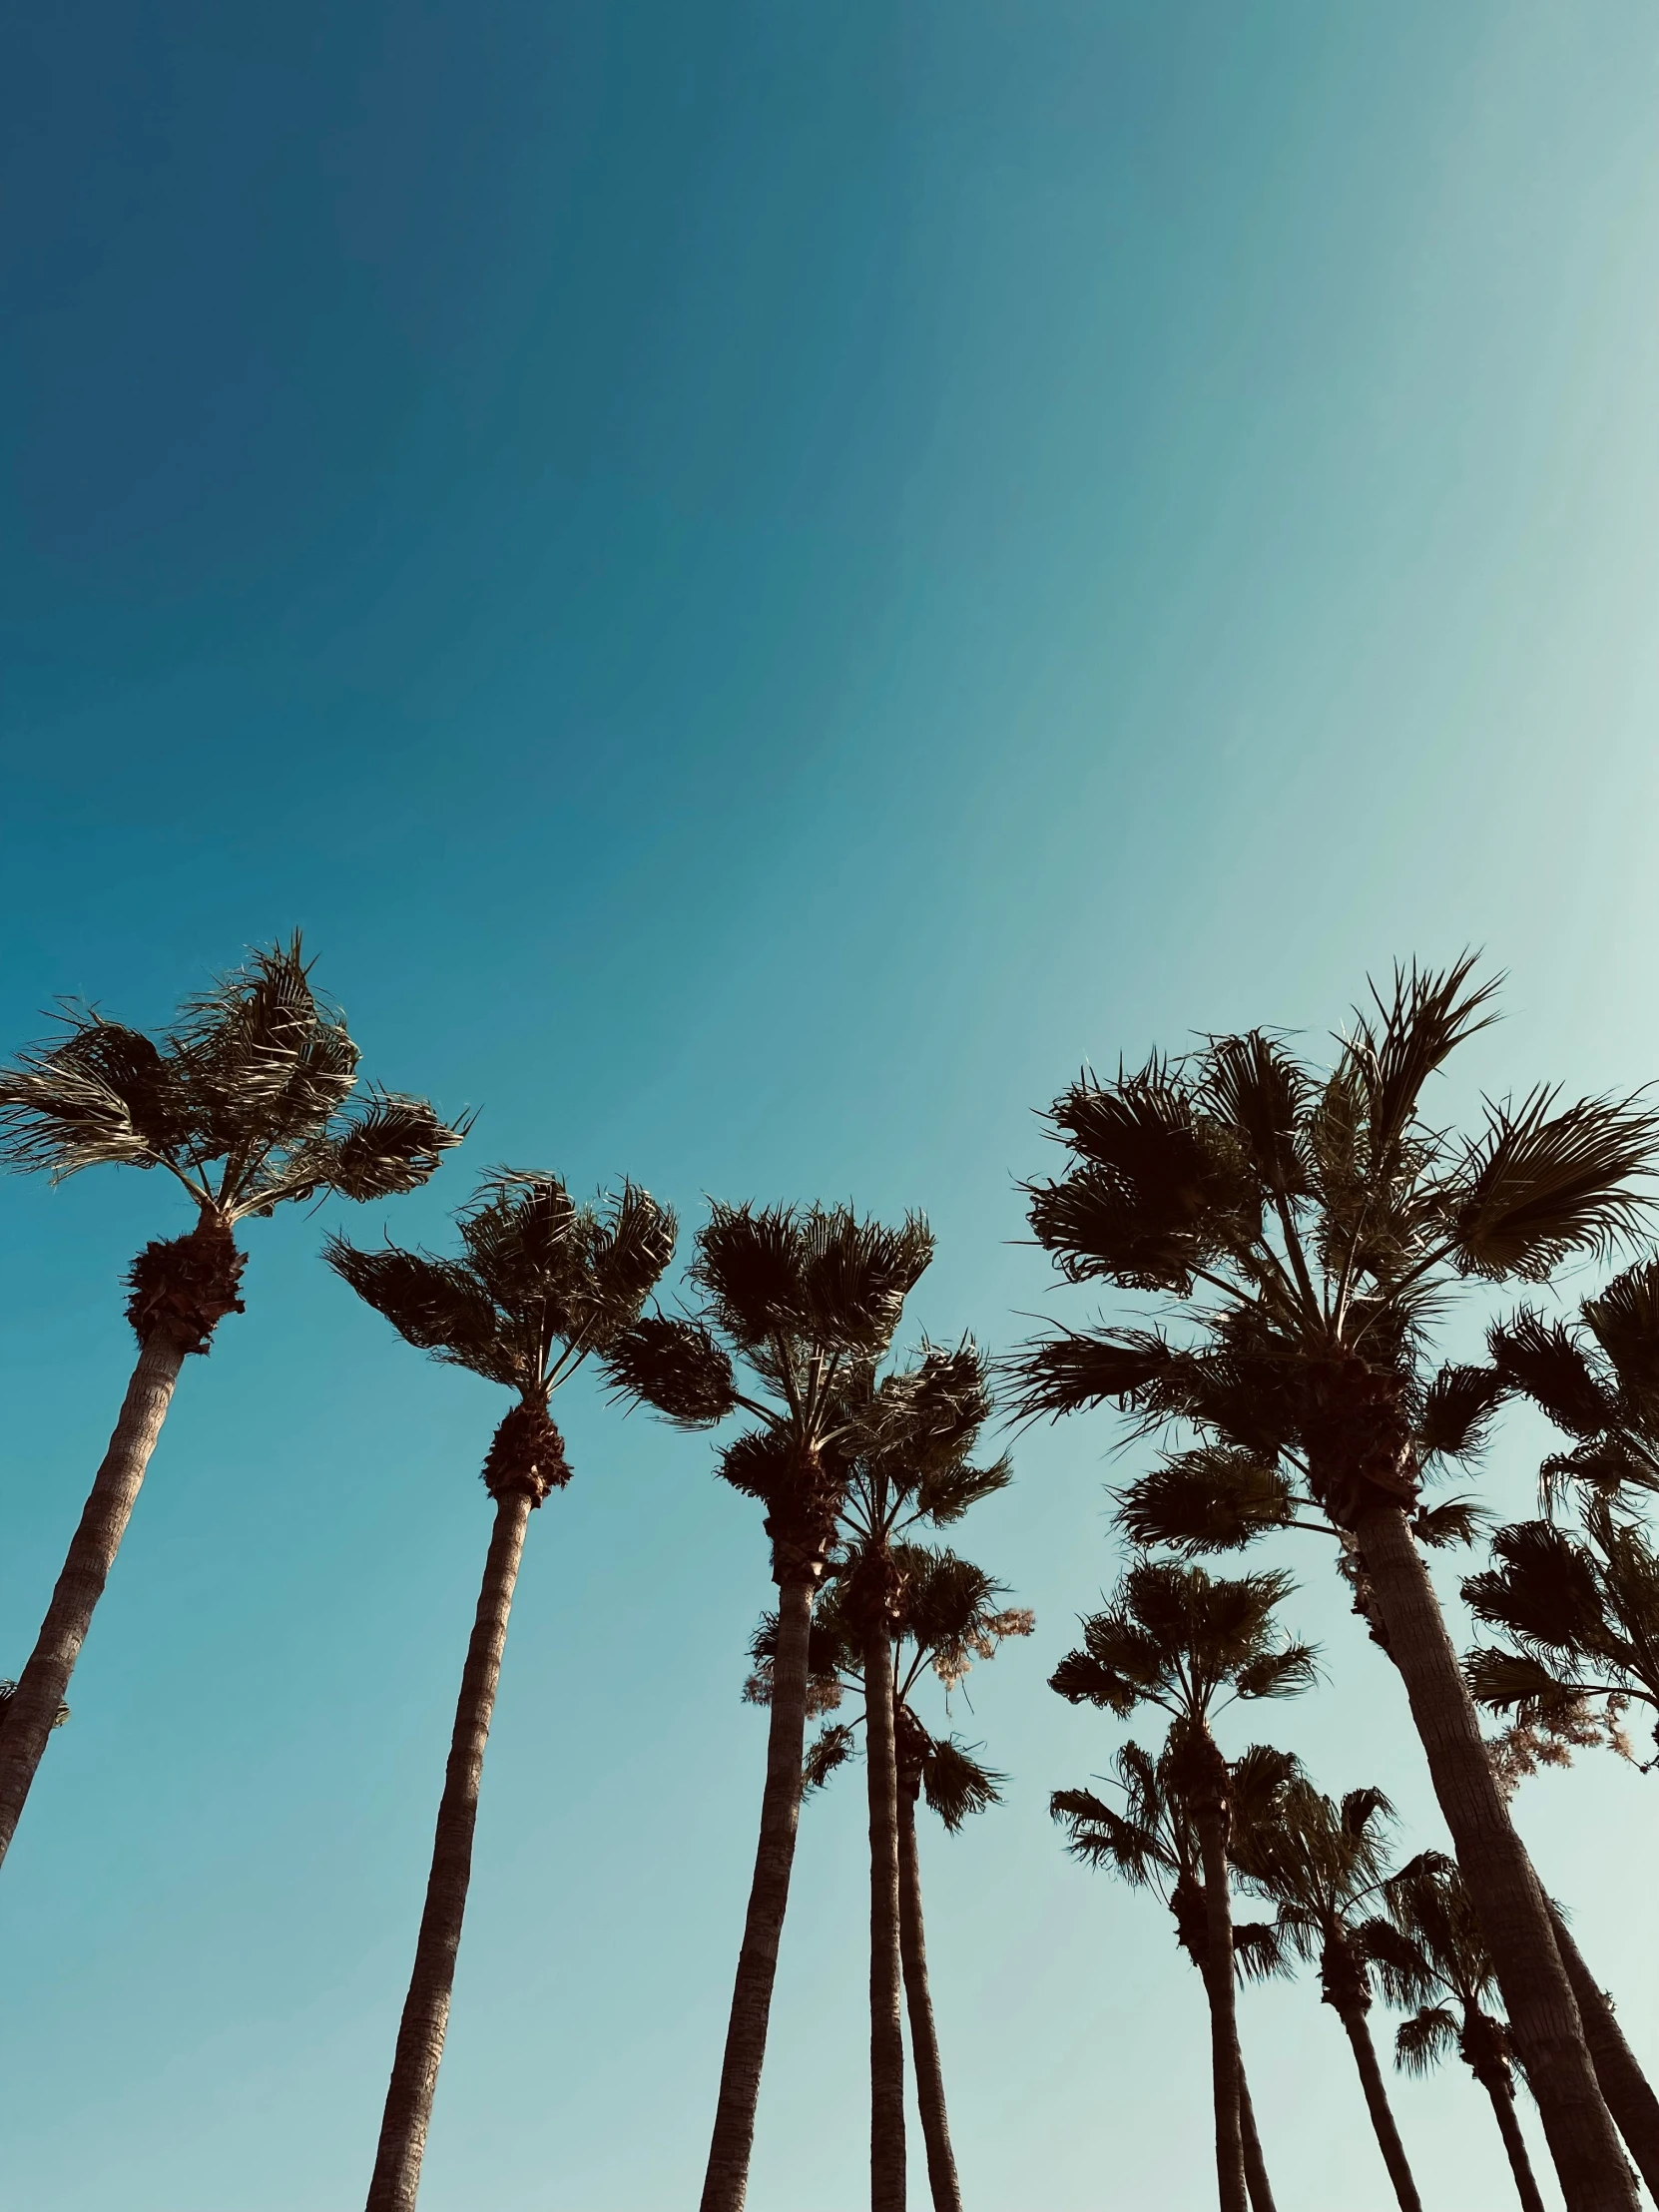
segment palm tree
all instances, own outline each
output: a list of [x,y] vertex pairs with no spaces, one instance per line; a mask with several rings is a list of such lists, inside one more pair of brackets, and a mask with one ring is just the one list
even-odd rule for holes
[[1323,2000],[1337,2012],[1354,2051],[1373,2124],[1401,2212],[1421,2212],[1420,2202],[1391,2111],[1369,2027],[1371,2003],[1370,1968],[1380,1954],[1403,1961],[1403,1946],[1393,1931],[1365,1910],[1379,1900],[1388,1873],[1382,1827],[1391,1810],[1380,1791],[1350,1791],[1339,1804],[1323,1794],[1303,1775],[1292,1776],[1255,1823],[1238,1823],[1232,1846],[1234,1862],[1254,1892],[1277,1907],[1276,1932],[1286,1950],[1320,1966]]
[[410,1343],[446,1365],[462,1367],[515,1393],[484,1458],[482,1477],[495,1509],[474,1623],[463,1669],[415,1956],[397,2039],[367,2204],[368,2212],[411,2212],[416,2200],[468,1892],[481,1771],[529,1514],[572,1475],[549,1408],[551,1393],[635,1321],[674,1253],[674,1215],[631,1184],[599,1209],[576,1205],[556,1176],[499,1171],[484,1183],[459,1218],[462,1256],[451,1260],[392,1246],[365,1252],[332,1238],[325,1251],[330,1267]]
[[[1172,1782],[1168,1751],[1158,1759],[1132,1742],[1116,1753],[1112,1765],[1123,1808],[1112,1807],[1091,1790],[1059,1791],[1051,1797],[1050,1814],[1067,1829],[1067,1851],[1087,1865],[1110,1868],[1134,1888],[1147,1889],[1160,1898],[1174,1918],[1176,1940],[1203,1977],[1214,2030],[1216,1998],[1210,1967],[1209,1913],[1199,1837],[1187,1799]],[[1229,1795],[1237,1817],[1248,1825],[1263,1817],[1262,1804],[1295,1772],[1295,1761],[1269,1747],[1255,1745],[1231,1765]],[[1239,2065],[1240,2116],[1246,2181],[1252,2212],[1276,2212],[1242,2056]],[[1234,1959],[1245,1974],[1279,1969],[1279,1946],[1260,1926],[1233,1927]]]
[[[932,1234],[918,1216],[895,1228],[859,1219],[847,1208],[758,1208],[714,1204],[687,1279],[702,1303],[697,1314],[647,1316],[607,1352],[606,1364],[618,1396],[649,1404],[682,1428],[712,1427],[741,1409],[755,1423],[721,1451],[721,1476],[764,1506],[779,1601],[779,1631],[759,1840],[725,2047],[701,2212],[743,2212],[769,2018],[799,1821],[813,1606],[831,1554],[855,1438],[856,1412],[896,1332],[905,1299],[932,1257]],[[751,1386],[740,1389],[736,1362],[747,1369]]]
[[1508,1384],[1490,1369],[1426,1369],[1430,1332],[1462,1281],[1545,1280],[1565,1258],[1606,1248],[1643,1218],[1634,1186],[1659,1148],[1655,1117],[1631,1101],[1587,1100],[1561,1109],[1550,1091],[1486,1108],[1486,1128],[1466,1141],[1428,1124],[1419,1103],[1425,1082],[1490,1015],[1491,985],[1471,985],[1467,958],[1442,973],[1399,973],[1322,1071],[1262,1031],[1214,1039],[1186,1060],[1074,1083],[1052,1109],[1053,1128],[1072,1156],[1062,1177],[1030,1186],[1031,1224],[1063,1276],[1179,1301],[1185,1327],[1064,1330],[1027,1348],[1019,1367],[1024,1412],[1050,1416],[1113,1400],[1145,1431],[1183,1430],[1184,1448],[1123,1497],[1130,1536],[1196,1550],[1237,1547],[1272,1529],[1308,1524],[1334,1533],[1360,1605],[1399,1672],[1460,1863],[1479,1902],[1508,2015],[1532,2078],[1570,2212],[1605,2212],[1636,2203],[1539,1892],[1493,1773],[1420,1546],[1469,1530],[1466,1503],[1426,1511],[1421,1493],[1431,1454],[1452,1458],[1477,1443]]
[[[1552,1521],[1538,1520],[1500,1528],[1491,1539],[1495,1564],[1464,1581],[1461,1592],[1476,1619],[1503,1639],[1471,1650],[1463,1666],[1476,1701],[1509,1718],[1495,1758],[1512,1786],[1541,1761],[1565,1764],[1573,1748],[1599,1742],[1632,1757],[1621,1723],[1629,1703],[1640,1703],[1659,1716],[1659,1558],[1644,1531],[1615,1512],[1618,1489],[1590,1481],[1581,1537]],[[1605,2099],[1650,2192],[1659,2192],[1659,2099],[1626,2041],[1611,2002],[1589,1971],[1558,1911],[1549,1907],[1556,1947],[1572,1985]]]
[[[914,1693],[927,1672],[953,1689],[977,1660],[992,1657],[1005,1637],[1031,1634],[1035,1619],[1028,1609],[1005,1606],[1006,1588],[949,1550],[890,1540],[887,1555],[893,1593],[886,1672],[895,1756],[898,1890],[898,1944],[930,2188],[935,2212],[961,2212],[960,2191],[951,2141],[927,1964],[915,1812],[922,1795],[952,1835],[974,1814],[999,1801],[1002,1777],[983,1767],[955,1737],[935,1738],[914,1711]],[[867,1665],[865,1608],[856,1596],[860,1561],[849,1551],[820,1605],[812,1632],[810,1710],[816,1714],[834,1712],[848,1694],[859,1702],[870,1764],[880,1756],[869,1685],[883,1676]],[[857,1722],[828,1722],[808,1750],[804,1766],[806,1792],[814,1792],[855,1754]],[[981,1495],[1007,1478],[1001,1463],[989,1470],[961,1467],[951,1506],[939,1511],[953,1492],[930,1484],[937,1519],[953,1520],[966,1504],[963,1489]],[[769,1704],[777,1634],[776,1615],[766,1615],[751,1648],[758,1665],[745,1688],[751,1702]],[[872,1870],[878,1866],[878,1843],[872,1828]],[[872,1948],[883,1933],[872,1927]]]
[[1241,2111],[1241,2057],[1236,2024],[1235,1967],[1228,1857],[1233,1810],[1230,1771],[1211,1730],[1212,1720],[1235,1700],[1295,1695],[1311,1685],[1316,1671],[1312,1647],[1286,1639],[1273,1621],[1276,1606],[1295,1588],[1289,1577],[1275,1573],[1216,1579],[1194,1565],[1143,1561],[1131,1566],[1105,1610],[1083,1619],[1084,1645],[1061,1660],[1050,1685],[1072,1704],[1088,1702],[1125,1720],[1144,1705],[1155,1705],[1171,1717],[1165,1785],[1185,1798],[1197,1835],[1208,1923],[1207,1984],[1211,1998],[1216,2150],[1221,2212],[1245,2212],[1247,2197]]
[[1411,1947],[1405,1957],[1386,1951],[1378,1961],[1379,1977],[1390,1999],[1416,2007],[1395,2033],[1396,2062],[1405,2071],[1423,2074],[1454,2048],[1490,2099],[1524,2212],[1545,2212],[1516,2114],[1511,2046],[1506,2023],[1489,2008],[1496,1987],[1489,1954],[1473,1906],[1454,1862],[1439,1852],[1419,1854],[1383,1885],[1383,1898],[1393,1926]]
[[[870,1384],[867,1375],[854,1378],[843,1408],[847,1449],[841,1507],[841,1551],[836,1574],[842,1619],[857,1641],[858,1671],[865,1687],[866,1773],[870,1854],[871,2212],[902,2212],[905,2203],[904,2064],[901,2016],[903,1970],[901,1797],[895,1735],[898,1700],[894,1646],[904,1614],[903,1581],[892,1551],[900,1532],[921,1520],[954,1521],[975,1501],[1008,1483],[1006,1461],[976,1469],[969,1458],[992,1408],[985,1361],[970,1340],[951,1351],[926,1344],[917,1360]],[[937,2163],[935,2139],[942,2127],[942,2091],[929,2138],[929,2168]]]
[[420,1099],[377,1090],[348,1113],[360,1055],[341,1014],[315,994],[297,932],[185,1002],[174,1025],[157,1039],[75,1004],[65,1010],[61,1035],[21,1053],[15,1066],[0,1071],[0,1165],[47,1172],[54,1182],[101,1164],[163,1169],[183,1187],[198,1215],[188,1234],[147,1244],[129,1270],[127,1316],[141,1348],[126,1396],[0,1737],[0,1861],[9,1848],[169,1408],[185,1356],[208,1354],[219,1320],[244,1310],[239,1291],[245,1258],[233,1235],[241,1220],[331,1192],[361,1203],[419,1188],[461,1136]]

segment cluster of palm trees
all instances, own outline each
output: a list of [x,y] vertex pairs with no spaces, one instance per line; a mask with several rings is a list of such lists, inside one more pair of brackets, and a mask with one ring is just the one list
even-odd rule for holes
[[[984,1440],[993,1423],[1114,1405],[1157,1454],[1115,1497],[1130,1563],[1051,1687],[1118,1720],[1159,1713],[1161,1741],[1117,1744],[1108,1781],[1053,1796],[1067,1849],[1163,1899],[1208,1997],[1218,2197],[1223,2212],[1270,2212],[1274,2200],[1242,2055],[1239,1982],[1312,1964],[1353,2051],[1379,2148],[1402,2208],[1420,2203],[1370,2025],[1377,1997],[1402,2010],[1395,2059],[1409,2072],[1456,2051],[1491,2104],[1523,2207],[1542,2205],[1514,2108],[1518,2080],[1533,2096],[1568,2212],[1608,2212],[1659,2186],[1659,2104],[1510,1817],[1517,1779],[1594,1742],[1631,1755],[1622,1722],[1635,1703],[1659,1708],[1659,1560],[1639,1511],[1659,1483],[1659,1259],[1637,1261],[1563,1322],[1535,1303],[1490,1320],[1484,1362],[1444,1362],[1435,1348],[1459,1308],[1641,1235],[1659,1122],[1639,1100],[1488,1102],[1478,1134],[1462,1138],[1426,1118],[1424,1087],[1492,1011],[1469,962],[1397,973],[1319,1066],[1262,1030],[1067,1088],[1050,1113],[1064,1169],[1026,1187],[1032,1230],[1067,1282],[1130,1293],[1143,1312],[1045,1334],[995,1366],[972,1339],[893,1350],[934,1243],[920,1216],[888,1226],[841,1206],[711,1205],[673,1309],[658,1302],[678,1241],[674,1214],[631,1181],[584,1205],[551,1173],[494,1170],[460,1210],[453,1254],[326,1240],[325,1263],[412,1346],[509,1393],[481,1467],[493,1513],[435,1826],[430,1873],[367,2197],[368,2212],[414,2207],[462,1936],[482,1767],[529,1515],[572,1477],[552,1393],[590,1361],[614,1399],[718,1436],[717,1473],[762,1509],[775,1597],[754,1634],[746,1696],[769,1716],[757,1850],[720,2070],[702,2212],[742,2212],[801,1808],[843,1765],[862,1763],[868,1808],[871,2212],[906,2205],[906,2039],[934,2212],[961,2212],[927,1964],[916,1818],[923,1800],[949,1832],[999,1799],[1004,1784],[925,1702],[1035,1623],[995,1578],[938,1537],[1012,1477]],[[214,983],[158,1038],[71,1006],[57,1035],[0,1072],[0,1158],[60,1177],[100,1163],[164,1169],[190,1194],[196,1225],[141,1252],[128,1279],[138,1364],[31,1657],[0,1695],[0,1859],[11,1843],[184,1366],[241,1307],[239,1223],[327,1193],[367,1203],[419,1188],[466,1133],[416,1096],[358,1086],[358,1051],[293,938]],[[1196,1562],[1295,1529],[1325,1537],[1359,1618],[1395,1666],[1454,1849],[1392,1864],[1388,1801],[1374,1788],[1329,1798],[1291,1754],[1260,1743],[1226,1754],[1214,1726],[1230,1707],[1310,1690],[1318,1658],[1278,1617],[1295,1586],[1282,1571],[1219,1576]],[[1483,1448],[1506,1400],[1525,1395],[1567,1439],[1543,1465],[1540,1518],[1491,1535],[1491,1564],[1462,1587],[1490,1642],[1458,1658],[1424,1556],[1486,1535],[1468,1497],[1430,1502],[1427,1486]]]

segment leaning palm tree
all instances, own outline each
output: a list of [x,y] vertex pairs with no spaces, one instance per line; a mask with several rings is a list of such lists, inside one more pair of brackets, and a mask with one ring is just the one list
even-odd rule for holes
[[830,1558],[862,1406],[899,1323],[904,1301],[933,1255],[932,1235],[918,1216],[896,1228],[858,1219],[849,1208],[715,1206],[700,1235],[688,1282],[701,1303],[696,1314],[648,1316],[610,1348],[605,1362],[618,1396],[651,1405],[682,1428],[710,1428],[742,1410],[754,1423],[721,1451],[720,1473],[732,1485],[764,1506],[779,1601],[779,1629],[759,1841],[734,1988],[701,2212],[743,2212],[770,2011],[798,1829],[809,1683],[809,1641],[815,1599]]
[[1545,2212],[1516,2114],[1512,2048],[1505,2021],[1489,2008],[1496,1989],[1490,1957],[1472,1903],[1454,1862],[1437,1852],[1419,1854],[1385,1883],[1382,1894],[1394,1929],[1410,1947],[1404,1955],[1386,1944],[1376,1964],[1385,1995],[1415,2009],[1395,2032],[1396,2063],[1405,2071],[1423,2075],[1454,2049],[1489,2097],[1524,2212]]
[[[935,2212],[961,2212],[960,2190],[951,2141],[927,1961],[916,1829],[916,1805],[923,1796],[950,1834],[957,1833],[969,1816],[999,1802],[1002,1777],[983,1767],[957,1738],[933,1736],[915,1711],[916,1692],[928,1673],[950,1690],[960,1684],[976,1659],[990,1659],[1006,1637],[1030,1635],[1035,1619],[1028,1609],[1007,1606],[1005,1586],[948,1549],[892,1540],[885,1555],[891,1575],[890,1649],[883,1669],[867,1666],[867,1607],[857,1593],[861,1563],[856,1551],[844,1552],[813,1625],[809,1709],[816,1714],[834,1713],[849,1696],[859,1707],[852,1721],[828,1721],[807,1751],[804,1772],[807,1793],[821,1789],[835,1770],[857,1755],[857,1730],[863,1726],[868,1761],[881,1757],[876,1698],[887,1697],[895,1756],[898,1898],[897,1937],[919,2111]],[[777,1635],[777,1615],[766,1615],[751,1648],[757,1664],[745,1690],[752,1703],[770,1704]],[[1005,1479],[1000,1463],[996,1469],[961,1470],[978,1495],[992,1472]],[[879,1842],[872,1823],[872,1872],[879,1867]],[[872,1951],[885,1932],[872,1925]]]
[[[1129,1886],[1156,1894],[1173,1916],[1177,1942],[1203,1977],[1213,2024],[1216,2010],[1201,1844],[1188,1799],[1172,1782],[1168,1754],[1157,1758],[1132,1742],[1117,1751],[1112,1762],[1120,1806],[1110,1805],[1091,1789],[1058,1791],[1050,1799],[1051,1816],[1065,1827],[1067,1851],[1083,1863],[1115,1871]],[[1229,1796],[1237,1818],[1248,1826],[1265,1817],[1266,1803],[1296,1771],[1296,1761],[1270,1747],[1254,1745],[1230,1766]],[[1240,2115],[1246,2180],[1252,2212],[1276,2212],[1242,2055],[1239,2064]],[[1232,1929],[1234,1957],[1244,1974],[1280,1970],[1280,1947],[1266,1929],[1246,1924]]]
[[325,1256],[342,1279],[415,1347],[514,1392],[483,1459],[482,1479],[496,1509],[458,1699],[415,1957],[399,2028],[367,2204],[368,2212],[411,2212],[416,2200],[468,1892],[482,1764],[499,1678],[511,1604],[530,1513],[572,1475],[548,1400],[590,1355],[601,1354],[635,1321],[674,1253],[673,1213],[630,1184],[599,1209],[576,1205],[556,1176],[501,1171],[486,1181],[459,1219],[462,1255],[449,1259],[390,1246],[366,1252],[331,1238]]
[[1370,2031],[1371,1965],[1382,1955],[1404,1965],[1404,1941],[1374,1914],[1389,1872],[1382,1829],[1391,1812],[1385,1798],[1376,1790],[1350,1791],[1339,1804],[1323,1794],[1303,1775],[1293,1776],[1256,1821],[1238,1824],[1232,1845],[1233,1861],[1253,1892],[1277,1908],[1276,1933],[1286,1951],[1319,1965],[1323,2000],[1337,2012],[1353,2050],[1373,2124],[1401,2212],[1421,2212],[1420,2202],[1391,2110]]
[[1142,1561],[1129,1568],[1107,1608],[1083,1620],[1084,1645],[1061,1660],[1050,1686],[1072,1703],[1090,1703],[1124,1719],[1150,1704],[1170,1716],[1166,1784],[1186,1801],[1197,1836],[1208,1923],[1207,1987],[1211,1996],[1216,2155],[1221,2212],[1245,2212],[1247,2202],[1228,1850],[1234,1813],[1230,1770],[1212,1732],[1213,1719],[1235,1701],[1294,1695],[1312,1685],[1316,1654],[1308,1645],[1285,1638],[1274,1620],[1275,1609],[1295,1585],[1278,1572],[1217,1579],[1193,1565]]
[[239,1292],[245,1260],[233,1233],[244,1219],[329,1193],[364,1202],[412,1190],[425,1183],[464,1130],[445,1125],[424,1100],[376,1090],[349,1112],[359,1057],[342,1015],[316,994],[297,932],[186,1002],[173,1026],[157,1039],[75,1004],[66,1009],[61,1034],[24,1052],[0,1076],[0,1166],[48,1173],[55,1182],[95,1165],[161,1168],[181,1186],[198,1217],[189,1233],[146,1245],[129,1270],[127,1312],[140,1352],[120,1413],[0,1736],[0,1861],[7,1852],[138,1496],[186,1356],[208,1354],[219,1320],[244,1310]]
[[1421,1491],[1431,1455],[1454,1457],[1478,1440],[1508,1385],[1489,1369],[1428,1369],[1429,1339],[1460,1284],[1547,1279],[1564,1259],[1608,1248],[1645,1216],[1637,1185],[1659,1154],[1659,1124],[1636,1101],[1586,1100],[1562,1108],[1547,1090],[1516,1104],[1488,1104],[1483,1132],[1461,1140],[1423,1118],[1424,1084],[1490,1016],[1491,985],[1472,985],[1466,958],[1443,973],[1401,972],[1323,1070],[1262,1031],[1214,1039],[1187,1059],[1075,1083],[1052,1108],[1053,1129],[1072,1155],[1064,1175],[1029,1187],[1032,1227],[1064,1277],[1178,1301],[1182,1326],[1064,1330],[1028,1348],[1019,1365],[1024,1411],[1055,1416],[1110,1400],[1182,1448],[1124,1495],[1125,1526],[1135,1541],[1230,1549],[1270,1530],[1307,1523],[1333,1533],[1360,1606],[1400,1673],[1440,1804],[1486,1924],[1506,2008],[1533,2083],[1570,2212],[1606,2212],[1635,2202],[1540,1894],[1494,1776],[1420,1546],[1469,1530],[1467,1505],[1425,1509]]

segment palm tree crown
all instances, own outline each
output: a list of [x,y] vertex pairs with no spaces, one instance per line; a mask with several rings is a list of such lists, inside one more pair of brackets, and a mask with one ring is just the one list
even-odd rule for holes
[[[653,1406],[678,1426],[712,1427],[741,1409],[758,1423],[723,1449],[719,1472],[733,1487],[765,1504],[778,1574],[821,1578],[833,1541],[845,1480],[866,1407],[885,1403],[873,1378],[900,1321],[904,1299],[933,1257],[932,1235],[918,1216],[894,1228],[857,1218],[848,1208],[728,1206],[716,1202],[700,1235],[689,1281],[702,1302],[696,1316],[646,1316],[607,1347],[604,1361],[618,1394]],[[753,1386],[740,1388],[737,1362],[747,1368]]]
[[635,1321],[673,1256],[677,1226],[671,1210],[631,1183],[597,1207],[578,1205],[556,1175],[500,1170],[483,1183],[459,1218],[462,1253],[453,1259],[391,1246],[364,1251],[334,1236],[324,1249],[328,1265],[413,1346],[516,1392],[520,1402],[502,1421],[483,1474],[492,1489],[508,1478],[529,1480],[539,1498],[570,1478],[562,1447],[547,1411],[549,1397],[590,1355],[603,1355]]
[[360,1057],[342,1015],[314,992],[298,934],[259,953],[186,1004],[159,1041],[80,1005],[67,1008],[62,1036],[27,1050],[0,1077],[0,1162],[15,1168],[47,1171],[56,1181],[98,1164],[161,1168],[181,1182],[205,1215],[226,1225],[328,1190],[360,1202],[405,1192],[424,1183],[463,1130],[443,1124],[424,1100],[377,1089],[348,1114]]

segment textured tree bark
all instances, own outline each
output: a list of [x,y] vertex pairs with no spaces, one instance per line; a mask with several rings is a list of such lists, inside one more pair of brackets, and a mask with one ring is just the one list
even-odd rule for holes
[[928,1978],[920,1883],[914,1798],[901,1790],[899,1797],[900,1940],[913,2067],[934,2212],[962,2212],[960,2190],[949,2133],[941,2063]]
[[808,1651],[815,1584],[809,1575],[793,1575],[780,1586],[778,1643],[774,1666],[766,1778],[756,1862],[734,1989],[701,2212],[743,2212],[769,2018],[799,1823],[809,1670]]
[[1223,1806],[1193,1807],[1201,1845],[1209,1938],[1208,1980],[1210,1997],[1213,2088],[1218,2189],[1221,2212],[1248,2212],[1241,2113],[1241,2056],[1236,2023],[1236,1982],[1232,1936],[1230,1884],[1226,1853],[1227,1815]]
[[95,1477],[33,1651],[20,1677],[0,1734],[0,1862],[7,1853],[135,1503],[173,1395],[185,1352],[169,1331],[155,1328],[143,1344],[107,1451]]
[[1659,2202],[1659,2100],[1626,2040],[1612,2002],[1591,1973],[1563,1920],[1552,1905],[1548,1907],[1554,1939],[1579,2009],[1597,2078],[1606,2104],[1651,2195]]
[[871,2119],[870,2154],[871,2212],[905,2212],[906,2166],[901,1970],[897,1785],[892,1647],[884,1612],[862,1639],[866,1724],[866,1770],[870,1875],[870,1945],[869,1974]]
[[1373,2124],[1401,2212],[1421,2212],[1420,2202],[1389,2105],[1365,2011],[1345,2004],[1339,2014],[1354,2051]]
[[1481,2081],[1490,2098],[1522,2207],[1524,2212],[1546,2212],[1518,2122],[1512,2089],[1488,2077]]
[[1240,2059],[1240,2110],[1246,2180],[1252,2212],[1277,2212],[1257,2129],[1247,2074]]
[[1569,2212],[1637,2212],[1637,2191],[1593,2071],[1577,2006],[1551,1933],[1542,1895],[1495,1783],[1477,1720],[1423,1560],[1398,1504],[1374,1504],[1359,1516],[1355,1529],[1389,1652],[1403,1679],[1438,1801],[1481,1922],[1518,2048],[1532,2085]]
[[367,2197],[367,2212],[413,2212],[444,2041],[469,1883],[482,1765],[496,1696],[512,1598],[532,1499],[523,1489],[514,1489],[499,1497],[458,1699],[413,1968],[397,2036],[374,2168]]

